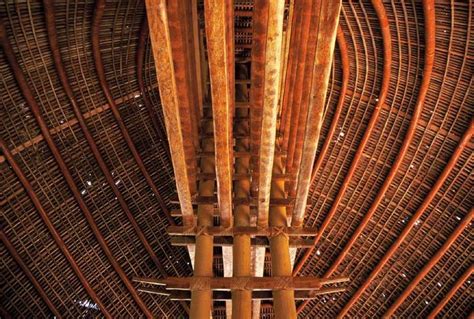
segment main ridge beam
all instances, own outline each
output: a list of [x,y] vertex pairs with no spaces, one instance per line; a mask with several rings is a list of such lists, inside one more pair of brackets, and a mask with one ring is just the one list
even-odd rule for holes
[[[165,121],[166,129],[169,142],[178,195],[184,224],[189,224],[193,222],[193,212],[191,198],[196,189],[195,180],[188,169],[188,163],[193,160],[192,151],[193,142],[189,141],[190,136],[184,136],[182,128],[182,114],[186,113],[180,105],[180,100],[178,97],[178,91],[183,82],[177,82],[177,77],[175,73],[175,66],[174,61],[182,61],[172,54],[183,54],[185,53],[173,51],[170,34],[166,1],[162,0],[156,1],[147,0],[146,4],[150,35],[157,73],[158,83]],[[180,36],[174,36],[175,39]],[[188,112],[192,111],[188,108]]]
[[308,115],[306,122],[306,126],[301,163],[299,170],[297,182],[296,201],[294,206],[292,224],[297,227],[302,227],[311,180],[311,175],[316,153],[322,122],[322,117],[333,56],[338,24],[341,1],[323,1],[319,18],[319,25],[315,56],[313,64],[312,85],[312,90],[310,95]]

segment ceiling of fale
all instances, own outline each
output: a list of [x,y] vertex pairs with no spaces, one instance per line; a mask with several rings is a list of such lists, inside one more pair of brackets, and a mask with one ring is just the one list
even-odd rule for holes
[[[2,244],[0,250],[1,317],[102,316],[105,311],[113,317],[141,317],[145,308],[158,317],[187,317],[187,304],[135,290],[134,277],[191,276],[192,269],[187,250],[171,246],[165,227],[180,220],[170,215],[178,206],[172,203],[176,190],[163,119],[150,40],[143,29],[146,24],[143,1],[107,1],[102,9],[92,1],[54,1],[54,17],[48,16],[46,1],[2,1],[0,7],[1,30],[0,69],[0,200]],[[394,1],[343,1],[325,112],[304,224],[324,232],[299,274],[307,276],[342,275],[350,277],[347,291],[318,298],[299,308],[301,318],[334,317],[349,306],[347,315],[354,317],[380,317],[396,302],[401,301],[394,314],[399,317],[425,317],[432,313],[451,318],[472,317],[473,293],[473,243],[474,93],[473,89],[474,47],[473,3],[466,1]],[[235,1],[235,62],[250,65],[252,45],[252,1]],[[56,36],[64,74],[58,71],[48,37],[51,32]],[[222,254],[215,250],[214,272],[222,276]],[[225,304],[215,302],[214,318],[225,317]],[[261,312],[262,318],[272,318],[272,304],[264,303]],[[94,30],[94,14],[101,13],[99,29]],[[270,256],[266,256],[265,271],[270,273]],[[386,15],[381,15],[376,3],[382,3]],[[100,40],[98,56],[92,43]],[[296,255],[297,264],[303,257],[305,249]]]

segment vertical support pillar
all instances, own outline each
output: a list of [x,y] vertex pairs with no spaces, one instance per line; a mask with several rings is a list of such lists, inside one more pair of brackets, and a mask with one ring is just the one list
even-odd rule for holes
[[[252,276],[251,261],[251,243],[250,236],[246,234],[244,235],[235,235],[233,245],[233,277],[240,277],[245,276],[247,277]],[[252,292],[248,290],[232,290],[232,318],[250,318],[252,311]],[[250,205],[236,205],[234,211],[234,224],[236,227],[241,226],[250,226]],[[234,198],[249,198],[251,183],[249,178],[234,181]],[[250,158],[246,157],[235,158],[235,174],[249,174]],[[249,151],[249,139],[238,139],[236,143],[236,151]],[[238,121],[239,125],[235,129],[237,133],[241,132],[243,133],[248,132],[248,126],[246,127],[242,121]],[[236,109],[236,117],[246,117],[249,111],[246,109]]]
[[[198,276],[213,277],[213,236],[205,234],[198,234],[196,237],[194,274],[194,276]],[[191,306],[190,317],[194,319],[209,318],[211,314],[212,298],[212,290],[194,290],[191,294]],[[214,204],[206,205],[199,205],[197,212],[197,222],[198,226],[213,226]],[[198,192],[200,196],[214,196],[214,180],[201,180],[198,186]],[[215,163],[213,158],[209,157],[202,157],[200,164],[201,172],[206,173],[214,173]],[[212,152],[214,149],[213,141],[208,139],[203,139],[201,147],[204,152]],[[212,124],[210,121],[207,127],[202,128],[204,132],[212,130]]]
[[[272,264],[272,276],[292,276],[292,267],[290,255],[289,240],[288,236],[284,234],[280,234],[270,238],[270,248]],[[294,295],[294,290],[274,290],[273,293],[275,318],[289,319],[297,317]],[[269,217],[269,223],[271,227],[280,227],[287,226],[287,214],[285,206],[270,206]],[[284,180],[280,179],[273,179],[271,185],[271,198],[285,198]],[[281,158],[280,156],[275,156],[273,173],[279,174],[283,172]]]

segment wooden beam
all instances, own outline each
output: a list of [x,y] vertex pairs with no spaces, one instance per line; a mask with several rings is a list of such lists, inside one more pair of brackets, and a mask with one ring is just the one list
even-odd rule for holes
[[267,226],[269,217],[270,195],[274,157],[279,95],[281,68],[283,33],[283,24],[285,0],[275,0],[268,3],[268,17],[266,35],[265,62],[264,65],[264,86],[262,110],[261,132],[258,170],[259,174],[258,187],[258,215],[257,224],[260,226]]
[[282,227],[264,227],[266,228],[251,226],[236,226],[227,228],[219,226],[205,227],[183,226],[169,226],[167,229],[167,233],[171,236],[186,236],[195,235],[199,233],[205,233],[214,236],[228,236],[243,235],[256,236],[271,237],[283,233],[289,236],[317,236],[317,228],[311,227],[304,228]]
[[150,278],[134,277],[132,281],[144,284],[166,286],[166,290],[205,290],[209,289],[214,290],[226,291],[234,289],[259,291],[260,290],[283,290],[287,289],[310,290],[316,290],[325,285],[338,284],[348,282],[350,278],[344,277],[338,277],[330,279],[323,279],[316,277],[302,277],[284,276],[262,277],[241,276],[237,278],[231,277],[205,277],[196,276],[192,277],[170,277],[158,279]]
[[232,140],[232,123],[234,108],[234,62],[233,41],[234,37],[233,30],[233,5],[232,1],[212,0],[204,0],[205,21],[211,89],[215,150],[217,184],[218,202],[221,215],[221,225],[228,226],[232,223],[232,173],[233,169],[232,156],[232,149],[233,145]]
[[471,265],[456,281],[453,286],[449,291],[438,304],[431,312],[428,316],[429,319],[435,319],[437,316],[456,293],[461,287],[469,278],[474,272],[474,265]]
[[469,212],[462,220],[453,232],[445,242],[442,246],[428,262],[416,276],[409,284],[406,288],[389,308],[384,315],[385,319],[386,318],[392,317],[398,308],[414,290],[416,287],[434,267],[455,242],[472,221],[474,216],[474,207]]
[[14,260],[18,265],[25,275],[30,281],[33,286],[37,291],[38,293],[55,317],[62,318],[60,313],[38,281],[31,271],[24,262],[19,254],[3,230],[0,230],[0,238],[3,244]]
[[[192,199],[191,203],[194,205],[207,204],[217,204],[217,197],[213,195],[211,196],[196,196]],[[294,205],[295,199],[293,198],[272,198],[269,203],[269,206],[290,206]],[[240,205],[247,204],[254,207],[258,206],[258,200],[255,198],[234,198],[234,205]],[[172,198],[170,203],[180,203],[176,198]],[[278,178],[274,179],[284,182],[286,180]]]
[[341,311],[340,316],[344,316],[357,301],[378,275],[392,257],[413,228],[429,206],[451,173],[465,149],[469,147],[470,141],[474,134],[474,120],[471,120],[470,126],[466,131],[450,159],[428,194],[419,207],[395,241],[371,272],[366,279],[354,294]]
[[[197,242],[195,236],[171,236],[170,241],[171,245],[178,246],[184,246],[193,245]],[[310,247],[314,244],[314,240],[310,239],[306,239],[295,237],[289,237],[289,246],[296,248],[306,248]],[[220,247],[228,247],[232,246],[234,242],[233,237],[221,237],[223,236],[214,238],[213,242],[213,246]],[[257,237],[255,238],[251,238],[251,245],[257,247],[262,247],[266,248],[270,247],[270,240],[265,237]]]
[[[291,276],[292,272],[292,265],[290,253],[290,246],[291,237],[281,234],[270,238],[270,249],[272,266],[272,276]],[[274,302],[274,310],[276,318],[287,318],[296,319],[296,306],[294,300],[294,290],[279,290],[275,289],[273,292]],[[270,206],[269,222],[270,226],[277,227],[287,227],[287,207],[282,205],[277,206]],[[285,182],[281,180],[272,180],[271,187],[271,193],[272,199],[282,199],[286,197],[285,186]],[[275,157],[273,172],[280,173],[283,171],[283,164],[280,157]]]
[[168,17],[166,4],[166,0],[151,1],[153,0],[147,0],[146,3],[148,21],[153,52],[156,68],[161,100],[169,143],[179,200],[183,217],[184,224],[189,224],[193,222],[193,210],[191,201],[192,189],[195,188],[195,183],[189,173],[187,164],[188,160],[187,156],[189,152],[186,148],[189,148],[189,143],[185,147],[185,140],[181,126],[181,114],[183,110],[179,107],[177,77],[176,79],[173,58],[173,53],[168,22]]
[[292,225],[298,227],[302,226],[306,209],[306,205],[311,179],[311,174],[317,148],[322,122],[322,118],[332,62],[340,10],[341,1],[323,1],[321,5],[321,13],[319,17],[318,39],[314,63],[312,82],[312,91],[310,95],[309,107],[301,163],[299,171],[295,207],[294,205],[293,214]]
[[[191,292],[184,290],[169,290],[153,288],[138,288],[138,291],[167,297],[173,301],[191,301]],[[347,289],[342,287],[338,287],[336,288],[324,288],[316,290],[303,290],[295,291],[295,300],[315,300],[318,296],[343,292]],[[251,296],[252,300],[273,300],[272,292],[267,290],[260,290],[251,292]],[[228,291],[224,291],[218,290],[213,292],[213,301],[227,301],[231,300],[231,293]],[[235,312],[232,313],[235,315]]]
[[8,163],[11,166],[13,171],[26,191],[38,214],[45,225],[56,244],[68,262],[84,288],[91,298],[98,306],[103,315],[107,318],[112,318],[112,316],[106,308],[104,304],[99,298],[77,263],[71,252],[67,247],[63,239],[52,222],[47,212],[44,208],[39,199],[31,184],[14,158],[12,152],[7,147],[4,141],[0,137],[0,148]]
[[21,92],[29,107],[54,158],[73,196],[89,225],[102,250],[115,271],[121,279],[134,300],[142,311],[148,318],[152,317],[151,312],[136,291],[131,282],[113,254],[105,238],[96,223],[91,211],[90,211],[81,195],[79,190],[67,165],[51,135],[49,129],[43,116],[39,105],[36,101],[26,78],[16,58],[14,51],[8,38],[5,27],[0,20],[0,45],[3,49],[5,56],[17,82]]

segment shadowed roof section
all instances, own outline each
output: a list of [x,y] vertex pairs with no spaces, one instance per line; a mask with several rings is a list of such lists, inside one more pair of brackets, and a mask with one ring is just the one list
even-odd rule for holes
[[[471,316],[474,301],[472,217],[474,204],[474,92],[473,3],[469,1],[341,1],[340,9],[323,0],[144,1],[74,0],[1,1],[0,6],[0,251],[1,317],[190,317],[192,292],[177,290],[209,283],[227,290],[206,291],[213,319],[229,317],[231,301],[247,302],[254,318],[275,318],[274,292],[302,286],[315,288],[319,280],[345,279],[319,290],[295,290],[294,301],[298,317],[402,317],[459,318]],[[196,265],[195,252],[201,239],[207,240],[206,260]],[[291,258],[283,273],[275,251]],[[234,252],[245,251],[245,264],[235,262]],[[150,280],[171,285],[172,290],[145,283]],[[251,281],[256,272],[268,278]],[[284,213],[276,224],[273,212]],[[285,278],[288,269],[298,280]],[[327,20],[335,17],[339,11],[337,24]],[[248,286],[263,289],[249,293]]]

